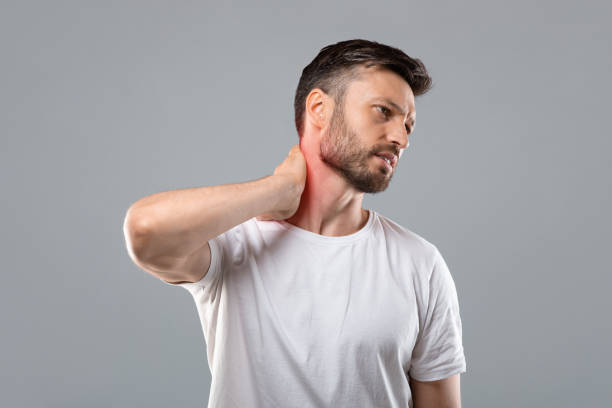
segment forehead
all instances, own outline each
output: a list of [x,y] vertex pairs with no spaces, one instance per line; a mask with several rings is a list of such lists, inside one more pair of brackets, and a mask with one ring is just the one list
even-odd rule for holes
[[357,103],[361,104],[376,100],[382,101],[389,100],[399,105],[404,113],[408,113],[411,117],[415,112],[414,95],[408,83],[400,76],[394,72],[384,68],[378,67],[373,67],[365,68],[361,67],[359,73],[359,77],[349,83],[346,93],[349,103]]

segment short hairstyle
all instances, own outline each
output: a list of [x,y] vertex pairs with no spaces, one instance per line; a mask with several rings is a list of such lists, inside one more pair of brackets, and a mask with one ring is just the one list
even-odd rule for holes
[[296,91],[294,101],[295,125],[299,136],[302,137],[306,98],[312,89],[318,88],[333,97],[337,107],[342,107],[345,92],[349,83],[359,77],[359,67],[380,66],[395,72],[407,82],[415,96],[425,94],[432,86],[432,80],[420,59],[410,57],[398,48],[372,41],[361,39],[352,39],[325,46],[321,49],[317,55],[303,70]]

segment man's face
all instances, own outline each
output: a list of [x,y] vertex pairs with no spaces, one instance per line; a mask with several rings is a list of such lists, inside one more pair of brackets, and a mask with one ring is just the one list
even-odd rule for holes
[[346,90],[343,106],[335,106],[328,130],[323,136],[320,146],[320,159],[334,169],[351,185],[360,192],[371,193],[384,191],[388,186],[395,170],[394,159],[390,167],[378,154],[390,153],[395,155],[395,160],[399,160],[404,148],[408,146],[408,135],[413,131],[415,118],[414,95],[406,81],[394,72],[375,67],[362,70],[362,78],[351,82]]

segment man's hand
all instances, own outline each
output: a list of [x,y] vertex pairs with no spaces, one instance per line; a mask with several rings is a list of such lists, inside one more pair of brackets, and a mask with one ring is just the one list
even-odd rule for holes
[[290,150],[283,162],[276,167],[272,176],[287,185],[283,190],[286,194],[280,201],[277,210],[257,216],[257,220],[263,221],[276,220],[283,220],[289,218],[294,215],[299,206],[302,193],[304,189],[306,180],[306,161],[304,156],[300,149],[299,144],[295,144]]
[[411,379],[410,384],[415,408],[461,408],[460,389],[460,374],[456,374],[447,378],[435,381],[431,381],[423,382]]

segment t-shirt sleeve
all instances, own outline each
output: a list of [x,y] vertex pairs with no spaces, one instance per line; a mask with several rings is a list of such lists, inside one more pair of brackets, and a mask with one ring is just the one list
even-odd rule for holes
[[197,282],[193,282],[171,283],[161,279],[160,280],[165,283],[172,286],[179,286],[184,288],[194,295],[198,290],[202,289],[206,294],[216,290],[221,282],[222,274],[222,261],[224,257],[224,243],[225,233],[209,240],[208,244],[210,247],[211,259],[209,268],[205,275]]
[[445,260],[436,247],[432,271],[427,286],[427,292],[423,297],[427,302],[424,309],[425,313],[413,351],[409,373],[410,377],[420,381],[433,381],[445,378],[466,371],[466,364],[462,342],[462,327],[458,299],[455,284]]

